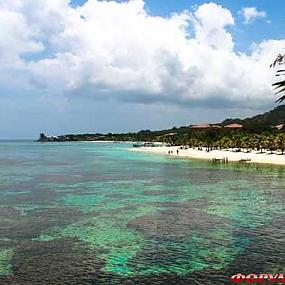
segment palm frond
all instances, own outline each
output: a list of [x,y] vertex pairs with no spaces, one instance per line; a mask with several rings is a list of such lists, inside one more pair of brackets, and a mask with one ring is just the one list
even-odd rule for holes
[[284,86],[285,86],[285,80],[281,80],[283,81],[279,81],[272,84],[272,86],[277,86],[276,89],[281,87]]
[[282,103],[285,99],[285,95],[283,96],[277,100],[276,99],[276,103]]
[[[275,88],[272,90],[275,90],[275,94],[280,94],[285,93],[285,80],[281,80],[272,84],[272,86]],[[285,63],[285,55],[279,54],[275,60],[270,66],[270,67],[274,67],[273,68],[278,65],[284,65]],[[285,70],[283,69],[279,69],[276,73],[276,77],[284,76],[285,74]],[[279,103],[283,102],[285,99],[285,95],[282,96],[275,102]]]

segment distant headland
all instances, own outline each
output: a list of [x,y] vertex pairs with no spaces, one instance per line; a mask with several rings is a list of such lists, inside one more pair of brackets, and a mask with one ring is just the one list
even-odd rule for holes
[[170,129],[153,131],[149,130],[142,130],[138,132],[120,133],[109,133],[105,134],[99,133],[71,134],[67,134],[56,136],[49,136],[41,132],[38,142],[57,142],[80,141],[136,141],[153,142],[158,141],[167,143],[173,145],[184,145],[193,143],[195,139],[200,141],[199,144],[202,145],[216,144],[220,139],[228,137],[241,139],[243,137],[255,135],[262,135],[267,137],[279,133],[284,133],[285,119],[285,105],[281,105],[270,111],[250,118],[242,119],[227,119],[220,123],[213,124],[191,125],[179,127],[174,127]]

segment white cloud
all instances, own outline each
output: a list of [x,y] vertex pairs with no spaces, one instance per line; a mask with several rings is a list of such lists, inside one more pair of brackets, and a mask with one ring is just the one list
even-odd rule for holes
[[234,24],[234,19],[230,11],[223,8],[213,3],[201,5],[194,14],[196,21],[195,29],[196,31],[196,39],[199,43],[203,43],[218,49],[232,50],[234,45],[231,34],[227,32],[226,27]]
[[256,7],[244,7],[241,12],[244,18],[246,24],[252,22],[258,18],[266,18],[266,12],[264,11],[258,11]]
[[251,55],[234,52],[234,41],[227,27],[233,25],[235,21],[230,11],[214,3],[202,4],[195,12],[186,11],[166,17],[152,16],[145,10],[143,0],[135,0],[124,2],[90,0],[82,6],[75,8],[70,6],[68,0],[42,0],[8,1],[0,0],[1,25],[0,40],[0,47],[4,52],[0,52],[0,78],[11,74],[11,82],[17,77],[29,78],[28,86],[54,95],[75,96],[93,96],[97,98],[113,97],[117,99],[141,103],[160,102],[168,102],[179,105],[211,105],[216,106],[247,105],[253,108],[272,101],[271,80],[269,65],[281,48],[285,46],[285,41],[268,41],[253,45]]

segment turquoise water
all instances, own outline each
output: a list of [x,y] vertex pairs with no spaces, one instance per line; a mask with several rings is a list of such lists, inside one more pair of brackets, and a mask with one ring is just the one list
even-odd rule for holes
[[130,151],[131,145],[107,143],[49,143],[45,144],[30,142],[0,142],[0,284],[124,284],[230,284],[229,278],[236,273],[285,273],[285,204],[285,167],[229,164],[225,166],[194,160],[188,160]]

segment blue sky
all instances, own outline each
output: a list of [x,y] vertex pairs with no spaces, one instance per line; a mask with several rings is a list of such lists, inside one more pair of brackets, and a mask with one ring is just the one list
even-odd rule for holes
[[67,133],[132,131],[143,129],[157,129],[202,122],[218,122],[227,117],[245,117],[265,111],[275,106],[271,84],[274,72],[268,68],[275,55],[285,50],[285,8],[283,0],[270,1],[266,0],[199,1],[185,0],[166,1],[154,0],[109,1],[89,0],[74,0],[70,3],[66,0],[29,0],[22,2],[0,0],[0,138],[36,138],[41,131],[54,135]]

